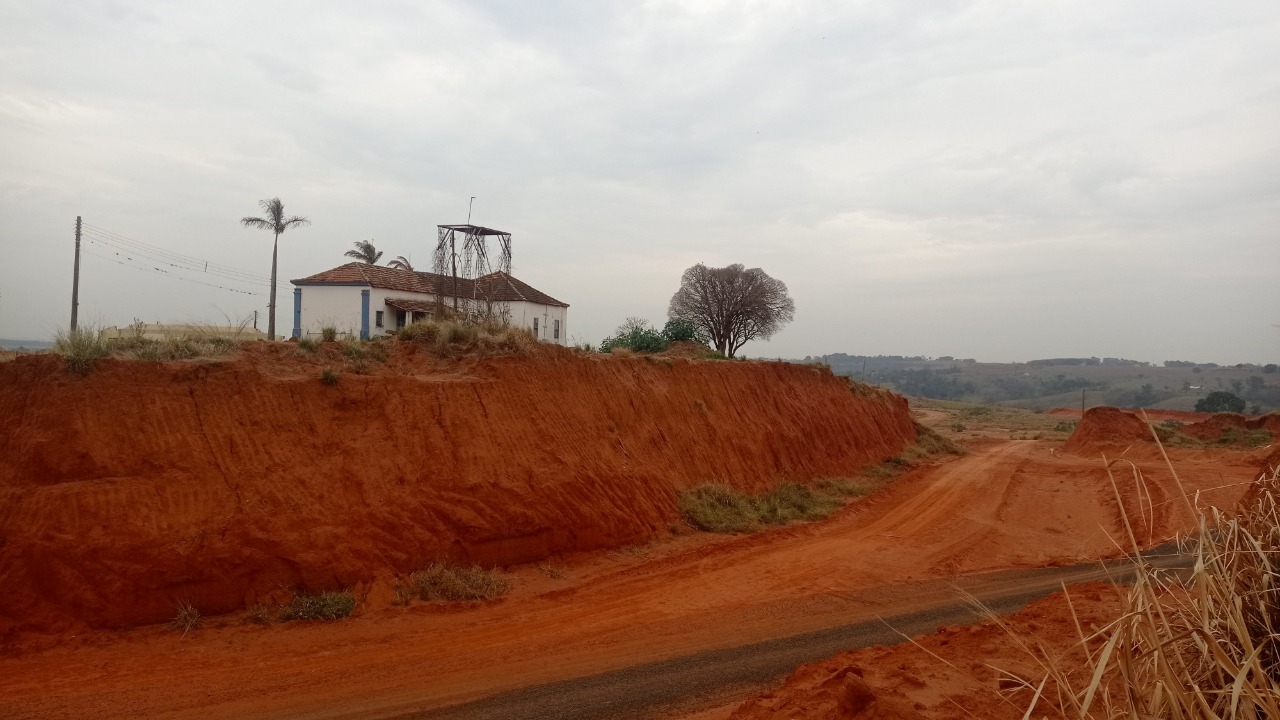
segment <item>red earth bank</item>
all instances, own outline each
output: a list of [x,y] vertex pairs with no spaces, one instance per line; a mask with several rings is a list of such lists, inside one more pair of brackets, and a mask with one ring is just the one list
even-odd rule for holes
[[0,366],[0,580],[6,589],[0,631],[151,623],[171,619],[177,602],[190,601],[205,614],[226,612],[294,590],[336,589],[393,577],[442,558],[500,566],[559,554],[645,542],[675,521],[677,489],[710,480],[758,491],[776,482],[848,475],[892,457],[916,437],[905,399],[884,391],[851,387],[825,370],[785,363],[723,362],[590,356],[558,348],[541,348],[527,356],[451,361],[398,345],[388,360],[359,373],[343,368],[336,386],[321,382],[323,362],[343,363],[337,343],[310,359],[291,347],[260,344],[227,361],[154,363],[105,359],[85,377],[69,374],[57,356],[24,356]]

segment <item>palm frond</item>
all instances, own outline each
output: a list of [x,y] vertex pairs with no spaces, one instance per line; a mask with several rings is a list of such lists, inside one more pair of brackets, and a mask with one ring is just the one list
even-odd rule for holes
[[398,256],[388,263],[388,267],[404,270],[413,271],[414,269],[408,259],[404,256]]

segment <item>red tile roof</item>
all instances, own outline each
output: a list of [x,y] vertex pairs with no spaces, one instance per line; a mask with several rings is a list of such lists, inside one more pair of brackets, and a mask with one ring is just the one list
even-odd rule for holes
[[290,281],[296,285],[359,284],[382,289],[462,298],[485,299],[497,302],[511,302],[522,301],[568,308],[567,303],[555,299],[506,273],[495,272],[472,281],[461,277],[457,281],[458,292],[454,292],[454,281],[452,277],[433,273],[404,270],[358,262],[352,262],[308,277]]

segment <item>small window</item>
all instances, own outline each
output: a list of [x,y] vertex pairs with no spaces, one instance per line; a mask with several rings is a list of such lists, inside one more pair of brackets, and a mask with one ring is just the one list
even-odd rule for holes
[[378,310],[380,311],[375,311],[375,326],[378,328],[384,328],[384,311]]
[[533,332],[536,338],[539,336],[539,320],[535,317],[533,320]]
[[557,340],[560,339],[560,323],[559,319],[554,319],[554,333],[553,338]]

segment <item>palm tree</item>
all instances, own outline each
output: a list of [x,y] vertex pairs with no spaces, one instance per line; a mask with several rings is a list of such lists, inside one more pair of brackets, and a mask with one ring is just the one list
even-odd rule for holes
[[414,269],[408,259],[403,256],[398,256],[388,263],[388,267],[404,270],[413,271]]
[[376,250],[371,241],[358,241],[354,243],[356,249],[347,251],[344,256],[359,260],[367,264],[376,264],[384,252]]
[[266,216],[265,218],[245,217],[241,221],[244,226],[272,231],[274,235],[269,304],[268,333],[269,340],[275,340],[278,240],[281,233],[291,228],[309,225],[310,221],[304,217],[297,216],[285,218],[283,205],[279,197],[266,200],[260,200],[259,204]]

